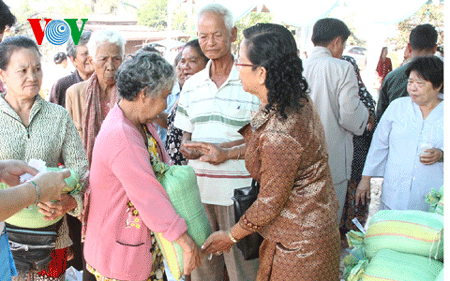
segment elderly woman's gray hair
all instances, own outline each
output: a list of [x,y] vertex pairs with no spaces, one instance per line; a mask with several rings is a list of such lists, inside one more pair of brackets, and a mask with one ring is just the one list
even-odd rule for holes
[[98,49],[102,44],[107,43],[115,44],[116,46],[120,47],[121,54],[122,58],[124,55],[125,45],[125,41],[122,35],[118,32],[114,30],[101,30],[93,33],[90,38],[87,47],[88,45],[89,54],[95,59]]
[[146,89],[146,94],[153,98],[157,98],[165,91],[170,91],[176,81],[176,77],[174,69],[172,65],[159,55],[155,53],[143,52],[126,61],[120,66],[115,76],[119,97],[123,98],[130,101],[134,100],[138,94],[142,89]]
[[223,19],[226,27],[231,32],[234,26],[234,18],[232,12],[227,8],[220,4],[216,3],[213,3],[206,5],[200,9],[197,13],[196,20],[196,25],[198,30],[198,25],[199,21],[203,15],[207,13],[211,13],[220,15]]

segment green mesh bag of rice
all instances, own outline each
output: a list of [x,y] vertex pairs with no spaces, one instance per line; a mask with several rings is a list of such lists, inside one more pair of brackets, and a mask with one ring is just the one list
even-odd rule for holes
[[[158,180],[162,185],[166,191],[175,210],[186,221],[188,228],[188,232],[199,247],[203,244],[212,232],[208,219],[201,202],[199,189],[195,172],[190,166],[176,166],[178,165],[169,166],[163,163],[159,163],[159,167],[154,167],[156,176]],[[183,262],[183,251],[181,247],[178,243],[169,241],[162,237],[162,233],[154,233],[160,247],[167,262],[172,275],[178,280],[182,277],[184,269]]]
[[389,249],[404,253],[414,254],[439,260],[443,259],[444,238],[443,231],[444,223],[443,216],[435,213],[411,210],[384,210],[376,213],[369,222],[369,227],[364,237],[364,243],[366,254],[369,259],[373,258],[381,249]]
[[442,268],[442,269],[434,281],[444,281],[444,268]]
[[361,280],[364,281],[378,281],[382,280],[389,281],[431,281],[435,280],[443,269],[444,266],[442,262],[422,256],[397,252],[389,249],[381,249],[371,260],[364,270]]

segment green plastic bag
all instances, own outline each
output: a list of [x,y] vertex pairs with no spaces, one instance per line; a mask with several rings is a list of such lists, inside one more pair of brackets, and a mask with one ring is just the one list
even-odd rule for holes
[[430,192],[427,194],[426,198],[426,202],[430,204],[430,209],[428,210],[432,213],[436,213],[442,215],[443,215],[444,209],[443,211],[444,205],[444,187],[442,186],[439,192],[436,189],[432,188]]
[[376,255],[368,264],[365,269],[361,279],[363,281],[377,281],[381,280],[392,281],[428,281],[435,280],[443,268],[443,263],[439,261],[425,257],[417,255],[402,253],[387,249],[381,249]]
[[[199,247],[203,244],[212,232],[208,219],[201,202],[199,189],[195,172],[190,166],[176,166],[178,165],[169,166],[160,162],[158,169],[154,167],[157,178],[166,191],[175,210],[186,221],[188,228],[188,232]],[[175,242],[170,242],[163,238],[161,233],[154,233],[160,247],[167,262],[172,275],[179,281],[184,271],[183,262],[183,249]]]
[[[54,224],[63,218],[63,216],[59,217],[52,221],[44,220],[44,215],[38,212],[38,207],[33,204],[29,207],[23,209],[12,216],[5,221],[10,224],[20,227],[27,228],[41,228],[49,226]],[[71,169],[69,169],[71,173],[69,177],[65,179],[66,185],[62,192],[64,194],[76,194],[80,192],[81,186],[79,182],[79,177],[78,173]],[[63,169],[61,168],[46,167],[46,171],[60,171]],[[0,189],[5,189],[10,187],[4,183],[0,183]]]

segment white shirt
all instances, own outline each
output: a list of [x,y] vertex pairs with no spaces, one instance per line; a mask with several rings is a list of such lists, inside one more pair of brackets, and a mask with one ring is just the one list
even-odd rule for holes
[[[251,120],[251,111],[257,111],[261,102],[258,98],[244,91],[240,82],[237,69],[233,66],[228,78],[219,89],[209,76],[211,61],[209,61],[205,69],[199,72],[186,81],[182,90],[174,123],[175,127],[187,132],[192,133],[191,140],[196,141],[215,143],[220,143],[244,139],[237,131]],[[189,160],[188,165],[192,166],[196,172],[201,195],[202,203],[227,206],[232,204],[233,189],[250,185],[251,179],[243,160],[229,160],[219,165],[214,165],[196,160]]]
[[368,110],[360,100],[358,93],[358,85],[353,66],[349,62],[339,59],[333,58],[331,53],[326,47],[314,47],[312,52],[308,59],[304,60],[304,75],[307,81],[310,91],[310,96],[320,116],[323,125],[328,146],[329,160],[330,167],[334,184],[337,185],[349,180],[351,176],[351,165],[353,157],[353,134],[360,135],[364,132],[369,115]]
[[384,177],[382,188],[381,201],[391,209],[400,210],[417,210],[428,211],[430,206],[425,200],[425,196],[434,188],[439,191],[443,183],[443,163],[439,162],[429,165],[425,165],[420,162],[421,147],[424,143],[443,150],[443,136],[444,130],[443,125],[444,103],[442,102],[434,108],[424,121],[418,105],[413,102],[410,97],[403,97],[395,100],[390,104],[383,115],[374,133],[372,141],[366,160],[363,175],[375,177]]

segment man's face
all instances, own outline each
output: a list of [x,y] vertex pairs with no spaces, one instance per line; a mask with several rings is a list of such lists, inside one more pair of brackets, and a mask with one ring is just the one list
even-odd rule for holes
[[222,17],[223,16],[213,13],[206,13],[201,16],[198,22],[198,30],[197,32],[199,43],[203,52],[208,58],[213,60],[221,58],[231,53],[231,43],[236,40],[235,32],[228,30]]
[[80,45],[82,46],[77,46],[77,51],[76,58],[70,58],[72,59],[72,63],[77,70],[81,73],[86,76],[90,76],[94,71],[94,68],[89,63],[88,59],[89,55],[88,48],[85,46]]

